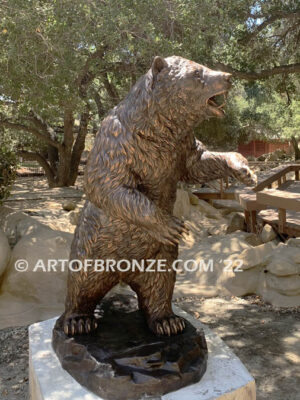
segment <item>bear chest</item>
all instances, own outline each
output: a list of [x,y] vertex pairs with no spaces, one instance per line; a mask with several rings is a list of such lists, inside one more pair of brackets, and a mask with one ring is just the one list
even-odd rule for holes
[[136,179],[137,188],[162,207],[164,208],[169,207],[168,204],[172,204],[175,200],[177,183],[183,175],[186,167],[186,150],[183,146],[157,145],[157,143],[147,143],[147,149],[143,148],[139,151],[135,153],[135,162],[134,171]]

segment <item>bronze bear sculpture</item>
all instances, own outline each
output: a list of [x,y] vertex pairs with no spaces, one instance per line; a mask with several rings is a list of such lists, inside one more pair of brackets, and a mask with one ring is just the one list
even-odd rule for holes
[[[176,56],[166,58],[155,57],[150,70],[138,80],[125,99],[113,108],[101,124],[87,162],[85,174],[85,190],[87,198],[78,223],[71,249],[71,260],[99,259],[130,260],[164,259],[169,267],[177,257],[179,240],[186,229],[183,222],[173,215],[173,208],[176,197],[176,188],[179,181],[197,184],[227,176],[232,176],[247,184],[255,182],[255,176],[248,167],[246,159],[237,153],[210,152],[194,137],[193,128],[206,118],[223,116],[223,105],[217,105],[217,96],[226,95],[231,86],[231,74],[214,71],[195,62]],[[64,330],[67,335],[87,333],[97,328],[97,321],[94,315],[95,308],[108,291],[121,281],[129,285],[137,295],[140,309],[144,312],[150,330],[159,335],[169,335],[183,332],[185,321],[172,313],[171,301],[177,273],[171,268],[168,272],[114,271],[97,272],[93,267],[77,272],[69,271],[67,295],[63,317]]]

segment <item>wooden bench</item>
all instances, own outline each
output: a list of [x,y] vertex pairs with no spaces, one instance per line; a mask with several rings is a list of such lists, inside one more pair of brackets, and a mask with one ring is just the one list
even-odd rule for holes
[[[248,231],[256,233],[257,231],[257,212],[264,210],[268,207],[272,207],[272,204],[267,203],[262,203],[257,195],[263,190],[266,192],[264,189],[268,188],[271,189],[275,182],[279,190],[276,190],[277,193],[280,189],[284,193],[290,193],[287,190],[295,184],[299,179],[300,164],[292,164],[282,168],[281,170],[273,174],[262,181],[254,188],[252,189],[252,193],[239,193],[237,196],[238,201],[244,209],[245,219],[247,225]],[[287,174],[291,172],[295,172],[295,180],[291,179],[287,180]],[[271,214],[269,211],[269,216]],[[293,228],[293,232],[295,231]]]
[[[288,234],[292,230],[288,227],[287,220],[287,210],[293,211],[297,213],[300,213],[300,194],[284,191],[272,189],[268,189],[261,192],[257,193],[257,200],[259,204],[266,206],[270,206],[276,208],[278,211],[278,229],[279,233],[284,233]],[[300,235],[300,214],[298,219],[299,225],[298,229]],[[293,234],[295,234],[295,227],[290,227],[293,228]],[[296,221],[297,223],[297,216]]]
[[259,203],[256,197],[256,193],[241,193],[238,197],[239,202],[241,206],[242,206],[244,210],[245,220],[247,226],[247,230],[251,232],[256,233],[257,229],[256,227],[257,223],[257,212],[261,210],[265,209],[265,206]]

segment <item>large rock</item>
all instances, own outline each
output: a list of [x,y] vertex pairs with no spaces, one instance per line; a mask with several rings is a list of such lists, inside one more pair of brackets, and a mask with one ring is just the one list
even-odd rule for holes
[[70,200],[67,200],[63,202],[62,207],[65,211],[70,211],[75,210],[76,206],[76,203],[75,202]]
[[0,280],[1,282],[1,277],[5,271],[6,268],[10,259],[11,254],[11,250],[9,245],[8,240],[6,236],[2,230],[0,228]]
[[191,205],[198,205],[199,203],[199,199],[195,194],[191,193],[189,194],[190,200]]
[[245,221],[244,214],[240,212],[234,212],[229,214],[229,222],[227,230],[227,233],[232,233],[239,230],[243,231],[246,227]]
[[189,218],[190,214],[191,208],[189,193],[186,191],[182,189],[177,189],[176,198],[175,205],[174,203],[173,213],[176,217],[181,218]]
[[213,206],[221,211],[223,215],[227,215],[233,212],[243,212],[243,208],[239,203],[238,201],[234,200],[214,200],[213,202]]
[[272,256],[273,253],[276,246],[274,243],[270,242],[268,243],[246,249],[239,254],[230,256],[229,258],[232,262],[232,265],[239,265],[242,270],[247,270],[258,266],[262,266],[266,265]]
[[[221,236],[212,236],[199,240],[194,240],[188,235],[180,245],[178,260],[182,260],[178,265],[180,270],[177,275],[177,279],[175,289],[175,296],[188,296],[192,294],[207,296],[229,295],[232,293],[223,285],[223,275],[228,273],[223,270],[229,265],[227,261],[232,254],[239,255],[243,250],[251,248],[246,239],[249,234],[245,232],[236,232],[232,234]],[[187,267],[184,269],[184,264]]]
[[260,234],[260,237],[263,243],[266,243],[271,241],[275,239],[277,236],[276,232],[274,230],[271,225],[267,224],[265,224]]
[[[68,260],[72,238],[72,234],[48,229],[40,229],[31,234],[24,236],[18,241],[12,252],[10,263],[2,283],[0,301],[2,305],[2,297],[6,298],[10,295],[14,300],[15,308],[14,310],[15,320],[10,317],[9,322],[12,325],[19,325],[17,313],[21,314],[26,302],[30,304],[29,309],[33,303],[35,306],[30,315],[30,323],[34,318],[36,321],[41,319],[41,310],[46,310],[46,317],[57,315],[58,310],[62,311],[66,292],[66,283],[68,270],[67,266],[62,267],[62,260]],[[8,323],[1,319],[1,323],[5,325]],[[59,264],[54,265],[57,259]]]
[[267,303],[271,304],[276,307],[290,308],[291,307],[299,307],[300,305],[300,295],[292,296],[288,296],[280,294],[277,290],[273,290],[267,287],[264,277],[261,281],[261,282],[260,286],[257,292]]
[[276,276],[281,277],[294,275],[296,279],[300,272],[300,248],[296,247],[292,247],[282,243],[272,252],[272,257],[266,268],[267,271]]
[[69,214],[69,220],[72,225],[77,225],[78,223],[79,218],[81,211],[71,211]]
[[7,207],[2,207],[0,215],[0,222],[3,230],[8,239],[11,246],[14,246],[22,237],[30,234],[34,234],[37,230],[41,230],[43,229],[48,230],[49,228],[31,216],[26,215],[25,213],[20,211],[16,211]]
[[228,257],[227,266],[219,281],[219,284],[224,286],[230,293],[236,296],[241,296],[256,293],[259,283],[261,272],[264,267],[268,262],[272,254],[272,252],[276,246],[272,243],[268,243],[253,247],[244,250],[239,254],[234,254]]
[[206,215],[207,217],[215,219],[223,219],[223,216],[221,212],[207,202],[203,200],[199,199],[197,207],[197,209]]
[[286,244],[289,246],[294,247],[299,247],[300,249],[300,237],[296,237],[298,238],[291,238],[287,240]]
[[286,276],[279,277],[271,273],[267,273],[269,274],[265,274],[266,287],[272,290],[277,292],[282,295],[289,296],[293,296],[300,295],[300,277],[298,273],[298,275]]
[[[53,231],[49,229],[48,231],[44,230],[39,231],[34,234],[23,237],[13,249],[10,263],[9,270],[3,282],[3,290],[17,296],[34,298],[36,302],[51,304],[64,302],[66,284],[67,266],[63,273],[61,265],[50,267],[51,259],[54,265],[55,260],[68,260],[72,236],[71,234],[58,231]],[[28,268],[23,272],[19,272],[17,267],[19,260],[24,260],[24,264]]]
[[229,257],[231,261],[231,267],[226,275],[225,272],[219,280],[219,284],[221,284],[232,294],[239,296],[256,293],[262,296],[265,301],[270,302],[273,306],[283,307],[300,306],[300,248],[296,247],[292,247],[282,243],[277,246],[275,241],[258,246],[250,248],[245,250],[239,254],[235,254]]

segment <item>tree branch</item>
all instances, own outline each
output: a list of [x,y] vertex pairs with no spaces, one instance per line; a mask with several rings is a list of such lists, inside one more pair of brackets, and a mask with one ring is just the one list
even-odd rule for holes
[[105,110],[103,106],[101,98],[98,92],[99,91],[93,90],[93,97],[97,107],[98,115],[99,119],[101,120],[105,113]]
[[108,77],[107,72],[102,73],[103,81],[105,88],[107,92],[114,102],[115,103],[119,102],[120,99],[116,89],[113,84],[109,81]]
[[73,145],[74,139],[74,130],[73,132],[74,126],[74,121],[73,110],[66,108],[64,111],[64,139],[63,143],[68,151],[71,151]]
[[22,124],[13,122],[6,120],[0,120],[0,126],[4,126],[4,127],[13,129],[18,130],[22,130],[31,134],[42,141],[47,143],[57,148],[61,148],[61,144],[55,141],[41,133],[40,131],[32,127],[27,126]]
[[83,98],[85,98],[87,94],[87,90],[89,86],[94,79],[96,75],[96,73],[91,71],[90,69],[92,65],[95,60],[100,60],[103,58],[105,51],[108,47],[109,46],[103,46],[90,55],[86,61],[86,62],[81,72],[77,78],[76,81],[77,84],[79,89],[79,95]]
[[55,141],[56,137],[56,133],[54,129],[50,126],[49,126],[45,120],[33,110],[31,110],[30,113],[30,120],[40,129],[50,138]]
[[251,80],[259,80],[268,78],[275,75],[283,74],[300,73],[300,63],[277,66],[270,69],[261,70],[260,72],[247,72],[239,71],[228,65],[221,63],[215,63],[215,67],[225,72],[229,72],[234,76],[240,79]]
[[44,170],[47,177],[50,185],[55,183],[55,175],[53,171],[45,158],[40,154],[36,152],[18,151],[17,154],[21,157],[27,160],[33,161],[37,161]]
[[240,40],[240,43],[243,43],[248,42],[254,38],[264,29],[269,25],[276,21],[280,19],[291,19],[295,17],[300,17],[300,10],[297,10],[288,12],[284,11],[278,11],[274,12],[274,14],[270,16],[261,15],[257,16],[255,15],[251,15],[251,18],[255,19],[262,18],[266,18],[266,20],[256,27],[254,31],[248,34],[246,34],[246,36]]
[[88,129],[88,125],[90,118],[90,107],[88,103],[85,109],[81,115],[80,122],[79,131],[76,138],[72,151],[70,167],[69,179],[70,185],[74,185],[78,174],[78,170],[82,153],[84,149],[85,145],[85,141]]

